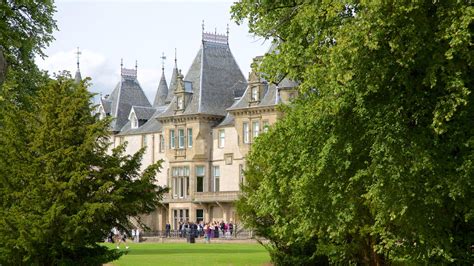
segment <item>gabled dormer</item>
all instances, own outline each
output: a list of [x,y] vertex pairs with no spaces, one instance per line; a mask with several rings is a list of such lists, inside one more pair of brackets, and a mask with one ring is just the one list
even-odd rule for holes
[[128,119],[130,122],[130,128],[132,129],[136,129],[140,127],[148,121],[152,117],[156,110],[156,108],[150,107],[137,106],[133,106],[129,114]]

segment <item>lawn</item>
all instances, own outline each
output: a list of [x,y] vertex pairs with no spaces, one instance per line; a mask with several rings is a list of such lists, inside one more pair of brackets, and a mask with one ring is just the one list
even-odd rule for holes
[[[193,244],[185,243],[138,243],[140,244],[129,243],[129,251],[118,260],[111,263],[115,266],[121,266],[138,265],[142,266],[151,265],[204,265],[208,266],[215,265],[268,265],[271,260],[266,250],[259,244],[221,243],[211,244],[197,243]],[[115,246],[107,244],[110,248],[114,248]],[[120,250],[124,250],[123,244]]]

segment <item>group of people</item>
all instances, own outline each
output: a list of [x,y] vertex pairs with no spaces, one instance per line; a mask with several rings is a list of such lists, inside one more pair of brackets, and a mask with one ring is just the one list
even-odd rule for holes
[[[211,238],[230,238],[234,235],[236,225],[231,222],[217,221],[205,223],[201,221],[197,223],[189,222],[178,222],[178,237],[187,237],[192,236],[196,238],[204,237],[206,242],[210,242]],[[171,226],[168,222],[165,227],[165,237],[171,237]]]
[[[117,228],[118,227],[113,227],[111,231],[107,240],[109,242],[115,243],[117,249],[120,249],[120,243],[124,243],[126,249],[130,249],[129,248],[127,241],[127,235],[126,231],[122,231]],[[131,230],[132,238],[132,240],[137,243],[140,241],[140,230],[139,228],[135,228]]]

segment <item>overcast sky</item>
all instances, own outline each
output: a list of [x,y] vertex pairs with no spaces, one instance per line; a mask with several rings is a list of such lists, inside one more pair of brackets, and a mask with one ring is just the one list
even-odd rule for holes
[[174,65],[174,52],[176,47],[177,53],[178,67],[186,74],[200,47],[203,19],[206,32],[215,32],[224,34],[229,23],[229,41],[232,52],[243,73],[247,77],[253,57],[264,54],[270,45],[269,41],[253,37],[249,34],[247,25],[238,26],[231,20],[230,7],[233,1],[200,1],[118,0],[64,0],[56,2],[57,12],[55,16],[59,30],[54,33],[55,39],[46,51],[48,56],[45,60],[37,59],[38,65],[51,73],[66,69],[74,74],[76,70],[76,47],[81,49],[80,66],[82,77],[92,77],[92,91],[109,95],[120,79],[120,61],[122,57],[126,68],[134,68],[136,59],[138,63],[138,79],[151,103],[152,102],[161,76],[161,56],[163,52],[167,58],[165,62],[165,75],[169,84],[172,69]]

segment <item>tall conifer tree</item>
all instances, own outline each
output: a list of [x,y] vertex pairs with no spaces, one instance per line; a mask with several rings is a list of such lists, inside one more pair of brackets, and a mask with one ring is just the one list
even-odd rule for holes
[[108,154],[109,144],[108,120],[99,120],[93,114],[92,96],[87,90],[87,80],[76,85],[68,74],[62,74],[40,87],[36,96],[30,98],[31,107],[27,110],[17,107],[13,102],[3,102],[3,127],[0,133],[0,174],[2,181],[0,188],[0,264],[24,264],[45,265],[68,264],[98,265],[116,258],[121,254],[98,244],[105,239],[113,225],[125,229],[129,227],[129,217],[153,211],[165,189],[155,185],[155,176],[161,162],[150,166],[141,174],[140,169],[143,150],[132,156],[123,155],[123,147],[118,147]]

